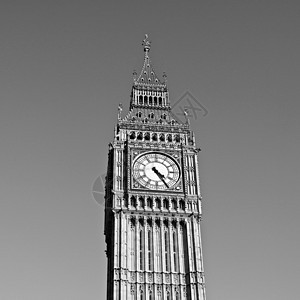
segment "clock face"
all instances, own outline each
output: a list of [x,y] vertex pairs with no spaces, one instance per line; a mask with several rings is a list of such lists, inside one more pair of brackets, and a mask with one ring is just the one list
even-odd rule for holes
[[168,156],[164,154],[160,153],[146,153],[146,154],[139,156],[136,160],[133,165],[133,176],[138,183],[142,186],[149,189],[158,190],[163,190],[170,189],[174,188],[180,177],[180,170],[177,162]]

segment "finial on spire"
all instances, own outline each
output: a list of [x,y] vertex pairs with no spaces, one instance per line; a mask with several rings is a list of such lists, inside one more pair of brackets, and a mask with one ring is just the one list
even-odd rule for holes
[[145,34],[145,40],[144,38],[142,45],[144,46],[144,50],[147,54],[149,52],[151,47],[151,43],[148,38],[148,34]]
[[137,73],[135,69],[133,72],[133,80],[136,81],[137,77]]
[[118,106],[118,120],[122,119],[121,118],[121,114],[123,109],[122,103],[121,102]]
[[190,121],[188,117],[189,117],[189,113],[187,108],[185,108],[183,112],[186,120],[186,123],[190,125]]
[[167,75],[164,71],[163,73],[164,83],[167,84]]

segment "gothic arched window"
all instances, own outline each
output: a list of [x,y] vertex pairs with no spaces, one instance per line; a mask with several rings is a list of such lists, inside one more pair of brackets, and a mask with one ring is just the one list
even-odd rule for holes
[[149,103],[148,101],[149,105],[152,105],[152,96],[149,97]]
[[158,102],[157,101],[157,97],[155,95],[154,100],[154,105],[157,106]]
[[139,199],[139,205],[142,209],[144,206],[144,199],[145,198],[141,197]]
[[155,203],[155,207],[158,209],[160,209],[160,205],[161,207],[160,203],[160,199],[158,198],[156,198]]
[[132,196],[130,201],[130,205],[134,207],[136,207],[136,198],[133,196]]
[[152,208],[152,200],[149,196],[149,198],[147,198],[147,206],[148,208]]
[[144,96],[144,105],[147,105],[148,103],[148,97],[146,96]]
[[152,140],[155,141],[157,141],[157,134],[155,132],[152,136]]
[[139,132],[137,136],[138,141],[139,140],[142,140],[143,139],[143,135],[142,132]]
[[183,200],[180,200],[179,204],[180,208],[180,209],[184,210],[185,208],[185,204]]
[[159,97],[159,105],[162,105],[162,99],[163,98]]
[[172,135],[170,134],[168,134],[167,138],[168,142],[172,142]]
[[172,209],[176,209],[177,208],[177,204],[175,199],[173,199],[172,202]]
[[165,135],[164,134],[160,134],[160,138],[159,136],[160,141],[165,141]]
[[169,201],[166,199],[164,199],[163,202],[163,207],[166,209],[170,208],[169,207]]
[[136,135],[135,136],[135,132],[131,132],[130,135],[130,139],[135,139]]
[[146,132],[144,136],[144,139],[147,141],[151,140],[150,139],[150,133],[148,132]]
[[141,94],[139,97],[139,104],[141,104],[142,106],[143,102],[143,96]]

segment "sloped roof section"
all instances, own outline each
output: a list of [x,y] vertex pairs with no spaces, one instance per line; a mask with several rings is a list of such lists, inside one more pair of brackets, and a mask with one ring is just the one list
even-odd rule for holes
[[[138,87],[138,86],[150,88],[166,88],[166,81],[162,82],[158,77],[155,72],[150,60],[149,53],[151,47],[151,43],[148,38],[148,35],[146,34],[142,44],[144,47],[144,52],[145,54],[144,59],[144,63],[140,74],[137,78],[136,75],[138,74],[134,74],[134,85]],[[164,74],[164,78],[166,77]]]

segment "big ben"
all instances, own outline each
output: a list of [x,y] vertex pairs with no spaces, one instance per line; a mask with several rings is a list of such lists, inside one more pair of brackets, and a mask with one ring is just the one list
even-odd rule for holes
[[105,201],[105,231],[107,262],[107,300],[206,300],[200,223],[202,213],[198,166],[198,149],[188,120],[181,121],[173,114],[165,74],[162,81],[155,73],[149,55],[151,44],[147,35],[143,41],[144,55],[144,63],[140,73],[134,73],[128,114],[123,117],[119,106],[118,120],[114,132],[114,140],[109,146]]

